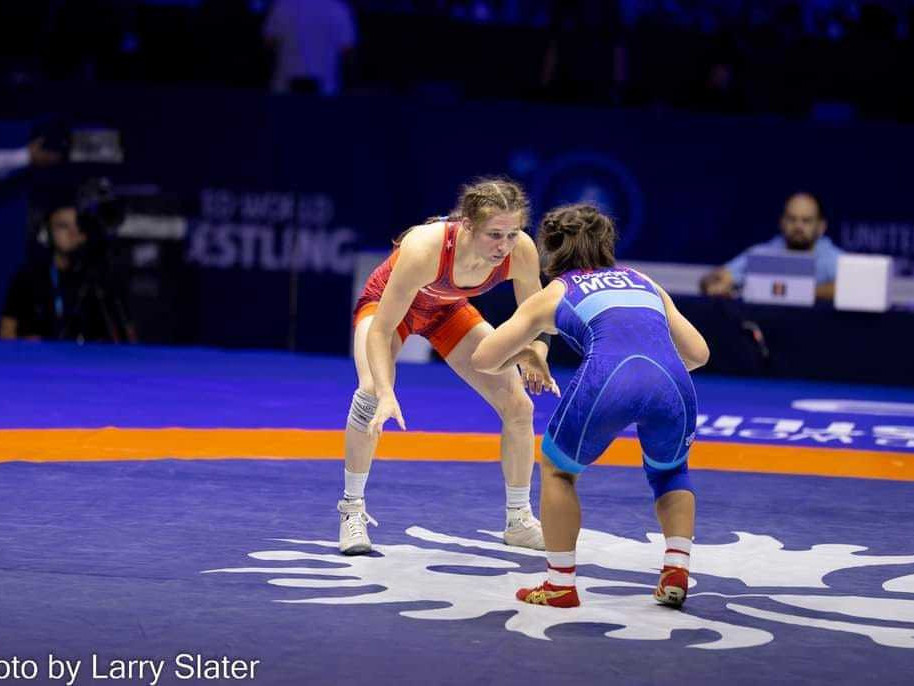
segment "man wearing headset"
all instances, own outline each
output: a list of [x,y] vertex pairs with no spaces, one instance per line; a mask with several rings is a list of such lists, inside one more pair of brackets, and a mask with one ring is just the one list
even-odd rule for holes
[[10,285],[0,319],[0,339],[73,340],[84,342],[135,342],[136,335],[129,321],[119,287],[106,271],[106,265],[87,253],[87,236],[80,227],[77,208],[71,199],[59,199],[48,212],[46,230],[49,250],[30,260],[14,277]]

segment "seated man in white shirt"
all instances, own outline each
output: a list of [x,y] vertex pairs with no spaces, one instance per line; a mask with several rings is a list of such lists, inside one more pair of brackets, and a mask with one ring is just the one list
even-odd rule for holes
[[761,248],[770,248],[809,253],[815,257],[816,279],[816,298],[829,300],[833,299],[838,256],[843,253],[825,234],[827,223],[819,200],[809,192],[798,192],[788,197],[780,222],[781,234],[764,243],[752,246],[722,266],[705,275],[700,283],[702,293],[713,296],[733,297],[744,284],[748,253]]

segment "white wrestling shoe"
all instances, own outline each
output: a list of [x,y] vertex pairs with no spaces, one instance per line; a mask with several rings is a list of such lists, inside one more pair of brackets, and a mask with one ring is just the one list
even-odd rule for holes
[[507,523],[503,538],[505,544],[539,550],[545,550],[545,546],[541,524],[533,514],[530,506],[520,508],[508,508],[507,513]]
[[365,554],[371,552],[372,548],[367,529],[367,524],[378,525],[377,521],[366,512],[364,499],[352,500],[343,499],[338,502],[337,508],[340,514],[339,549],[342,554],[349,555]]

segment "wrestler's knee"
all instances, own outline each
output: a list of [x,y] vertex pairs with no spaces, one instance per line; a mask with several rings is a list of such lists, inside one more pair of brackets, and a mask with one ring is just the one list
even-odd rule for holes
[[655,500],[672,491],[679,490],[684,490],[694,493],[686,462],[670,470],[657,470],[646,466],[646,473],[648,481],[654,493]]
[[361,386],[354,392],[347,420],[347,426],[357,431],[365,433],[368,431],[368,425],[373,417],[378,404],[378,402],[373,386]]
[[551,473],[547,474],[541,472],[542,476],[542,481],[544,485],[548,483],[561,483],[563,482],[569,485],[574,485],[577,479],[576,475],[566,472],[558,470],[553,470]]
[[523,389],[518,389],[506,393],[499,397],[495,404],[495,408],[503,422],[507,424],[523,424],[532,423],[533,415],[533,402]]

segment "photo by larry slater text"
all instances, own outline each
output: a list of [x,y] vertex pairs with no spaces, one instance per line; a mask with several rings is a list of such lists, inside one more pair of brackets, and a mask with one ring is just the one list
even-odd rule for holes
[[138,681],[149,686],[157,686],[162,676],[171,676],[180,680],[254,680],[261,660],[236,658],[224,656],[214,657],[191,653],[180,653],[171,659],[147,658],[109,658],[94,654],[88,659],[70,659],[49,654],[45,665],[38,660],[21,658],[17,656],[0,657],[0,681],[9,680],[13,682],[38,680],[42,683],[58,682],[71,686],[81,683],[97,682]]

